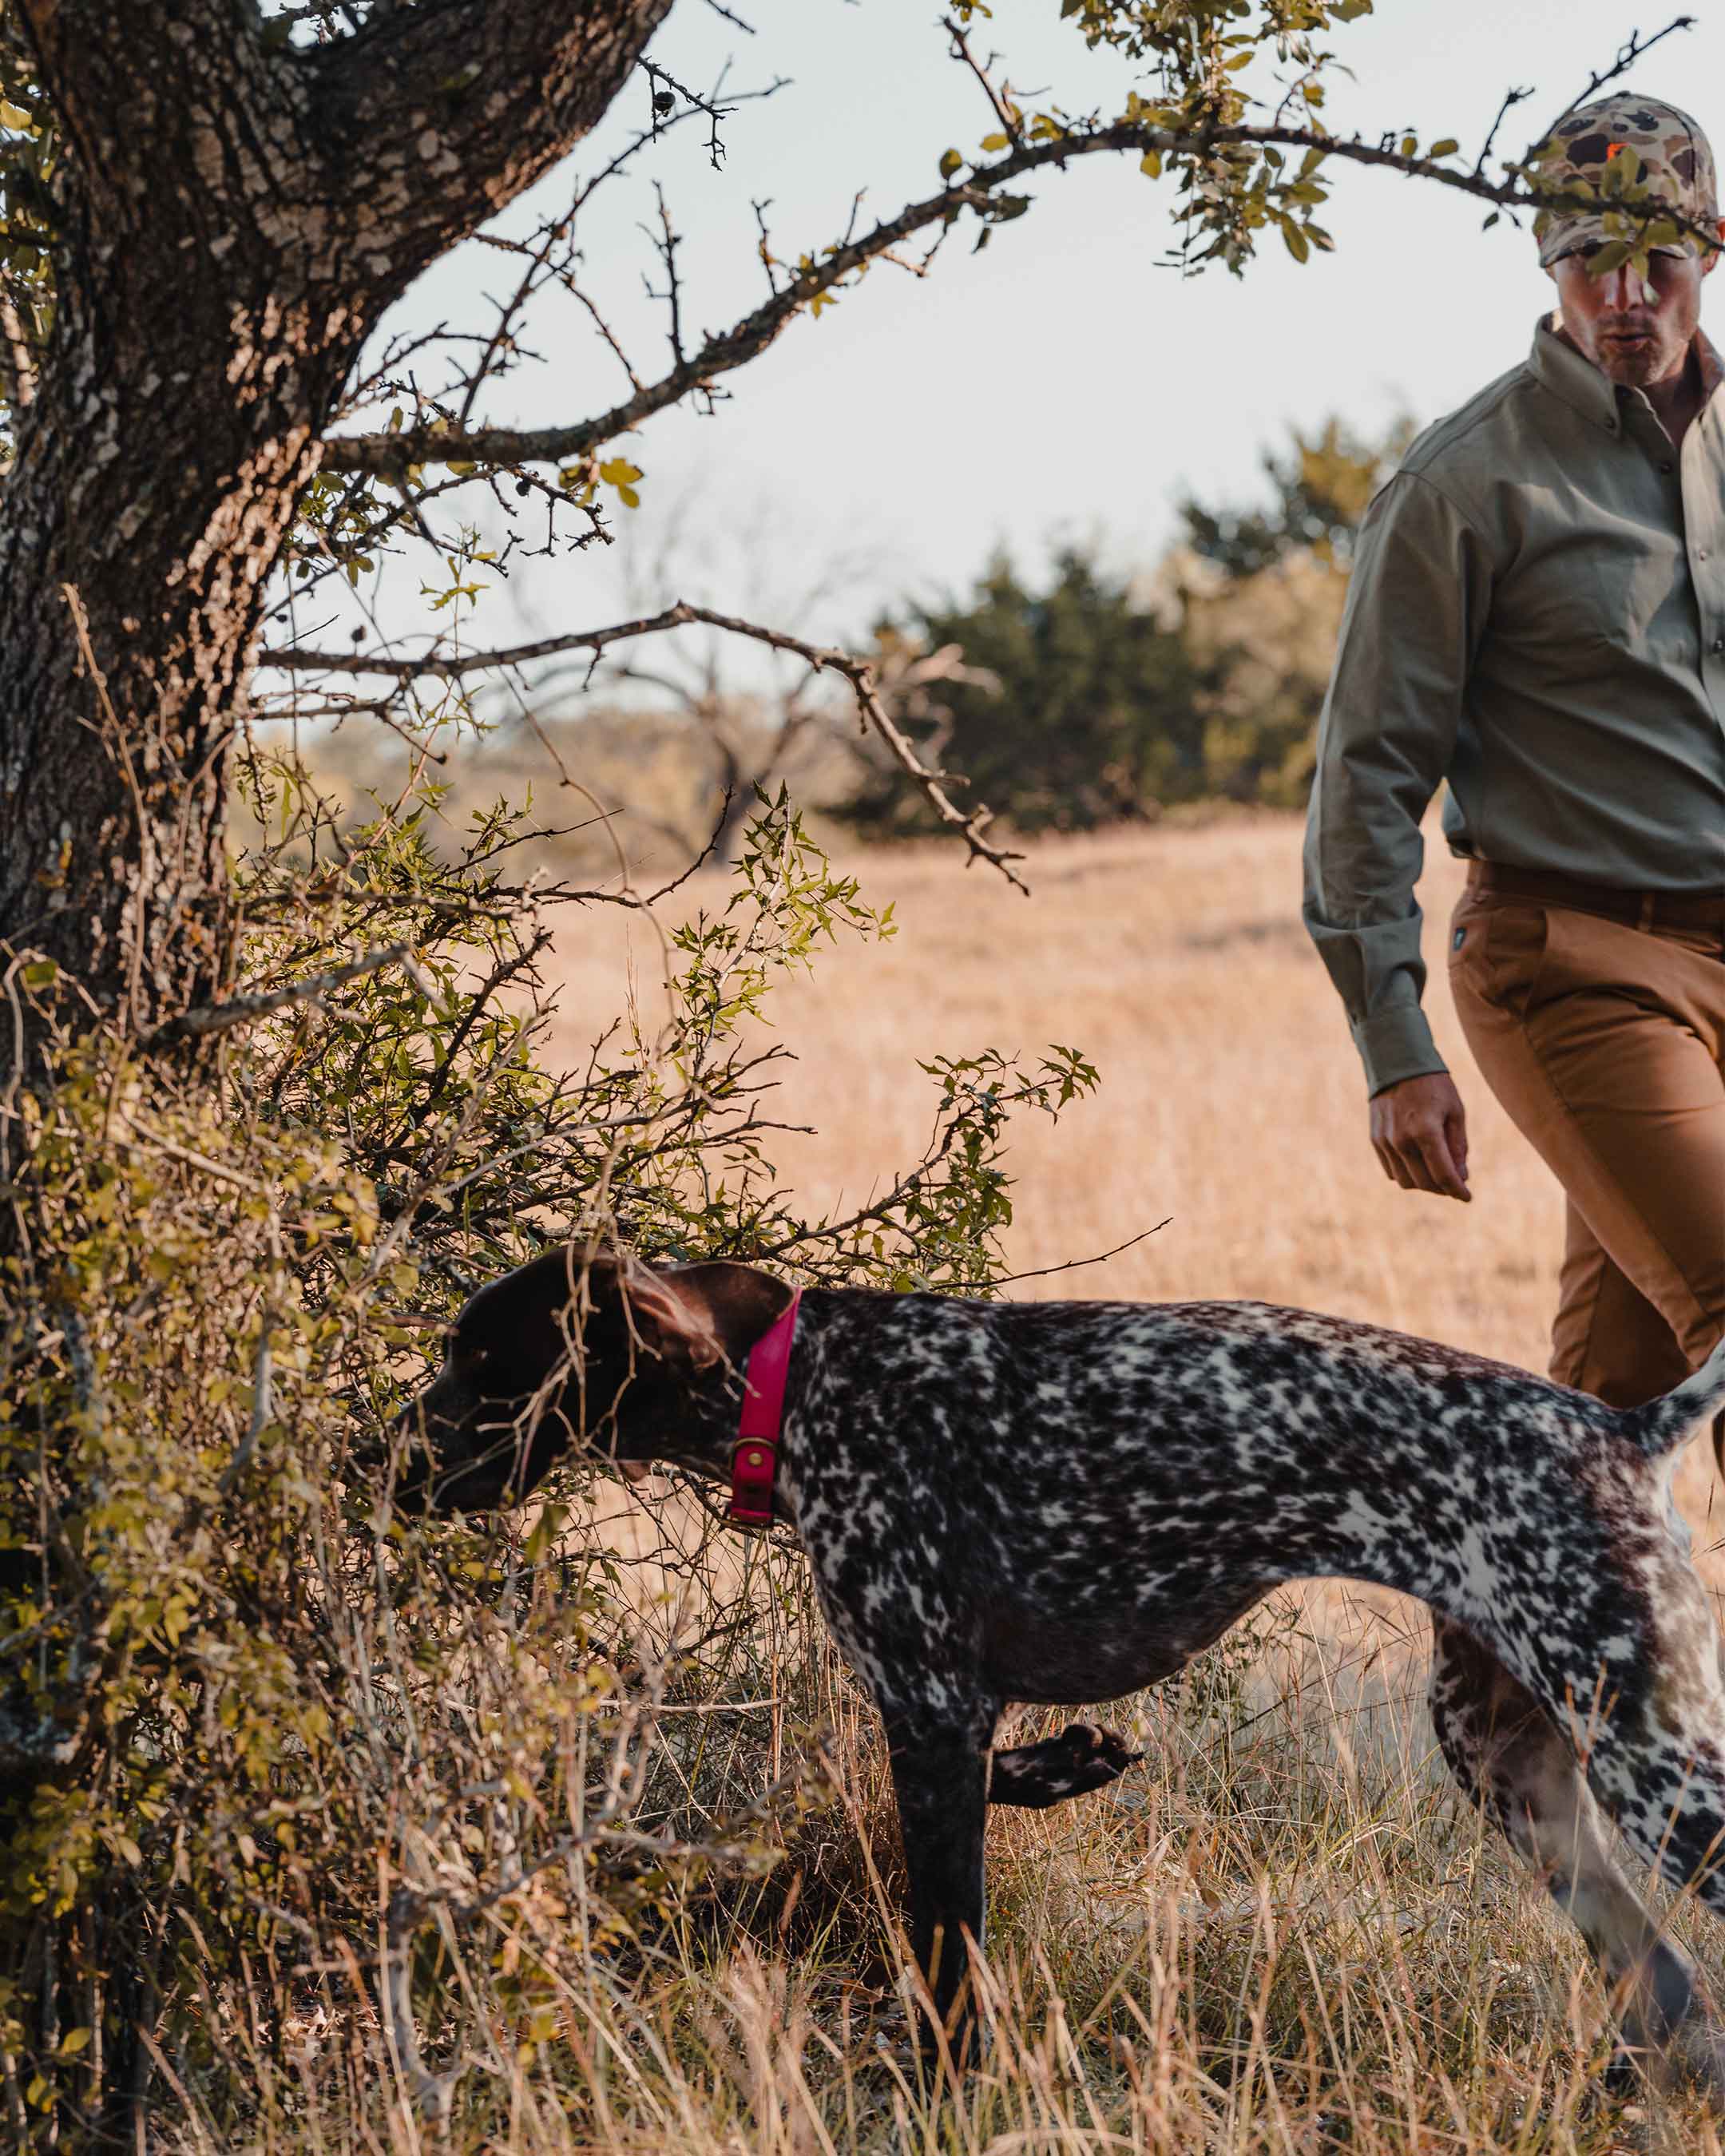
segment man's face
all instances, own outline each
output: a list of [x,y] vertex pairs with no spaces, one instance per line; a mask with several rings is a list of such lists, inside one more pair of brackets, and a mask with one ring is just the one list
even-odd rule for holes
[[[1681,371],[1698,324],[1702,281],[1718,261],[1718,254],[1652,254],[1645,276],[1628,263],[1597,277],[1589,270],[1589,252],[1585,250],[1563,256],[1551,266],[1565,329],[1578,348],[1614,382],[1640,388],[1659,382]],[[1717,228],[1725,238],[1725,219]]]

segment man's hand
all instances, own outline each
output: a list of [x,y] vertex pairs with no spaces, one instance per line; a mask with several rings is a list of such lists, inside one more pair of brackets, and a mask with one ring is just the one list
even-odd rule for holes
[[1406,1189],[1426,1191],[1469,1203],[1466,1115],[1461,1096],[1448,1074],[1438,1073],[1409,1078],[1377,1094],[1370,1101],[1371,1141],[1387,1176]]

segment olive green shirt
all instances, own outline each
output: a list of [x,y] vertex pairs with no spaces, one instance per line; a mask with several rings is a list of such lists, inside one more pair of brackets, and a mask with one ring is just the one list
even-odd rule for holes
[[1707,400],[1676,451],[1641,391],[1617,387],[1543,321],[1529,359],[1420,437],[1364,517],[1321,728],[1306,842],[1305,920],[1346,1008],[1372,1092],[1444,1066],[1420,1005],[1425,979],[1414,887],[1424,861],[1420,819],[1440,783],[1448,781],[1443,829],[1455,853],[1640,891],[1715,890],[1725,886],[1725,411],[1720,360],[1704,337],[1697,343]]

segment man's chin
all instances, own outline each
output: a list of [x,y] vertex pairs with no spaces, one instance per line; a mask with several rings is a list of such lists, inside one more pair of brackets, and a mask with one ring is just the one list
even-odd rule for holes
[[1599,342],[1595,362],[1609,381],[1620,386],[1643,388],[1661,378],[1681,363],[1681,355],[1667,352],[1656,339]]

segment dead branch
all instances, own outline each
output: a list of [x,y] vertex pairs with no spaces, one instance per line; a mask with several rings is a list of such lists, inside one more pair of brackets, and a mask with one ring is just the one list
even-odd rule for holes
[[511,668],[576,649],[598,652],[619,641],[700,623],[800,656],[815,670],[837,674],[850,684],[861,716],[927,798],[940,821],[964,837],[971,857],[986,860],[1028,896],[1028,887],[1009,865],[1023,855],[995,846],[983,836],[993,813],[981,803],[967,814],[952,802],[943,784],[950,774],[926,766],[886,707],[874,664],[834,647],[820,647],[781,631],[680,601],[659,614],[591,631],[571,633],[492,652],[426,654],[420,659],[392,658],[376,654],[274,649],[263,654],[259,662],[295,670],[381,674],[403,680],[423,674],[450,680],[473,672]]

